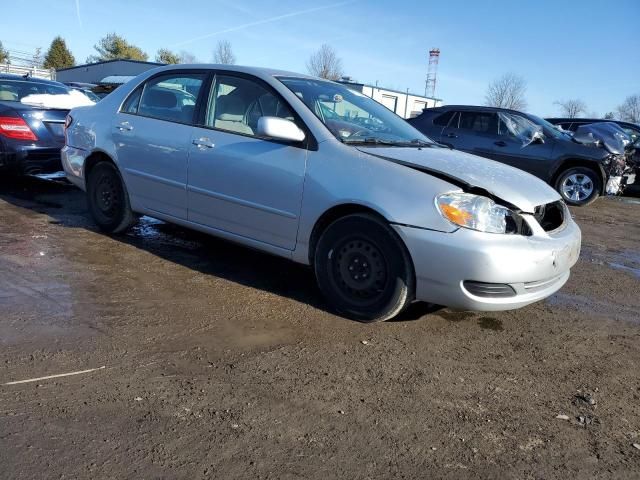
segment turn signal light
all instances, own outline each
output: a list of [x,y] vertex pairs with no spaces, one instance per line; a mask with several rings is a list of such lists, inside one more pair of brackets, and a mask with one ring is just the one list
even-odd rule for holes
[[0,135],[10,139],[23,140],[37,141],[38,138],[23,119],[18,117],[0,117]]

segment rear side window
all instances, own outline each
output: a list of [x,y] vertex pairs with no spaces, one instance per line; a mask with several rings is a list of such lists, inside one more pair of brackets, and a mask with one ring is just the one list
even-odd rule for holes
[[121,112],[135,114],[137,114],[138,108],[143,87],[138,87],[126,100],[121,109]]
[[448,126],[455,112],[453,111],[449,111],[447,112],[442,114],[433,119],[433,123],[434,125],[441,126],[445,127]]
[[206,76],[204,73],[180,73],[176,72],[152,78],[144,86],[136,114],[168,121],[191,124],[194,118],[196,103],[199,93]]
[[459,128],[471,130],[478,133],[497,134],[498,130],[498,124],[497,115],[493,113],[483,112],[462,112],[461,115]]

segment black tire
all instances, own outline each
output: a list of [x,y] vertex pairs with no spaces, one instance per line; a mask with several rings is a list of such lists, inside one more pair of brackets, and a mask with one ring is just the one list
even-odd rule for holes
[[[602,183],[599,176],[596,171],[586,167],[572,167],[562,172],[557,178],[555,187],[566,203],[576,206],[585,206],[591,204],[599,197],[602,190]],[[576,178],[580,182],[586,182],[581,185],[575,182]],[[590,193],[586,194],[587,190]]]
[[353,214],[338,219],[329,225],[319,238],[314,257],[314,270],[319,287],[328,302],[342,315],[363,322],[374,322],[388,320],[402,312],[413,300],[415,293],[415,281],[413,265],[403,242],[387,223],[373,214]]
[[126,231],[136,222],[137,218],[131,210],[128,195],[118,170],[111,162],[101,161],[90,170],[87,182],[87,193],[89,209],[94,220],[100,229],[109,233],[120,233]]

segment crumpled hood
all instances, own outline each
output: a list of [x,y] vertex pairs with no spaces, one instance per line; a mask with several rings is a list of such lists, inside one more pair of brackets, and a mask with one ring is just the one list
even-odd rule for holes
[[495,161],[458,151],[442,148],[367,147],[357,147],[361,152],[421,170],[457,184],[464,184],[463,188],[476,187],[487,191],[497,198],[509,203],[525,212],[533,213],[536,206],[554,202],[561,198],[559,194],[543,181],[526,172]]

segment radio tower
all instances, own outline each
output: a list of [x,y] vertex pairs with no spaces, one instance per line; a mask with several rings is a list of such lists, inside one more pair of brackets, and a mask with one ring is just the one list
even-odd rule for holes
[[425,90],[425,96],[434,98],[435,94],[437,71],[440,53],[440,48],[432,48],[429,52],[429,57],[427,77],[426,81]]

